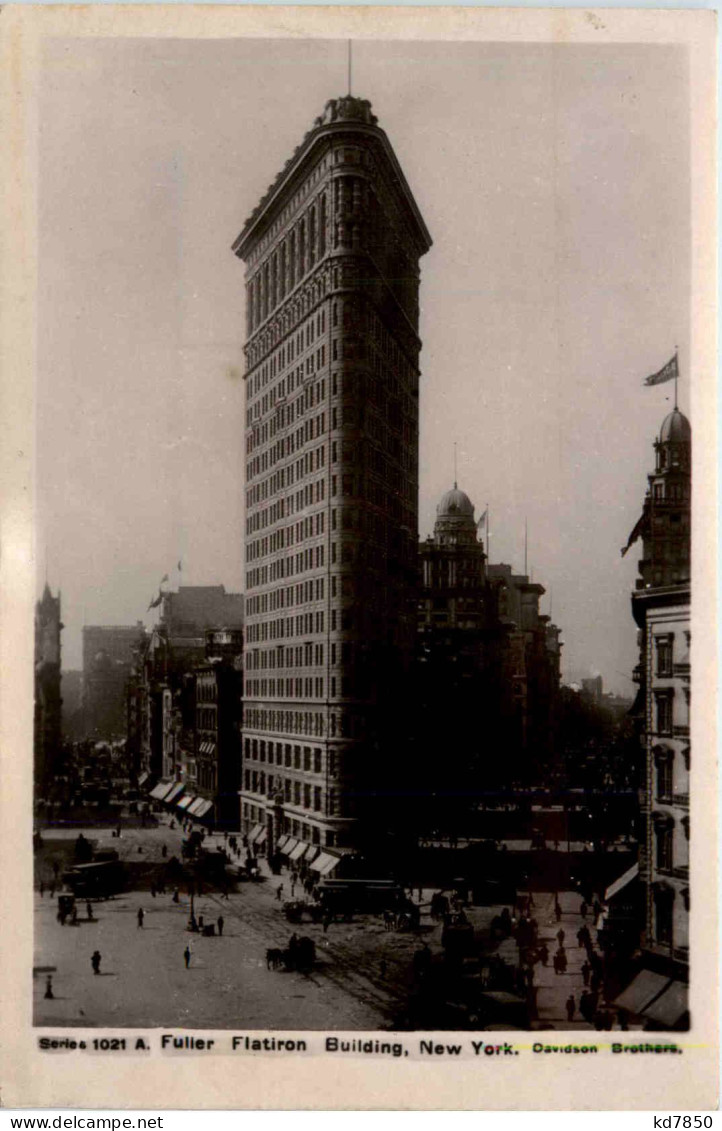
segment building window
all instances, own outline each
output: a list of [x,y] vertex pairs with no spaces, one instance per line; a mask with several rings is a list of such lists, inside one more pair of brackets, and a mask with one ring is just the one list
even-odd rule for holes
[[654,892],[655,912],[655,940],[657,944],[671,947],[673,942],[673,908],[674,892],[665,885],[656,888]]
[[671,734],[673,727],[673,690],[655,691],[656,707],[656,731],[660,734]]
[[653,751],[657,774],[657,799],[661,801],[670,801],[673,793],[673,774],[674,752],[666,747],[658,747]]
[[658,870],[667,872],[672,870],[673,866],[673,841],[674,833],[672,820],[657,821],[655,829],[655,834],[657,845],[656,865]]
[[673,634],[655,637],[655,642],[657,653],[657,676],[662,677],[670,677],[673,673]]

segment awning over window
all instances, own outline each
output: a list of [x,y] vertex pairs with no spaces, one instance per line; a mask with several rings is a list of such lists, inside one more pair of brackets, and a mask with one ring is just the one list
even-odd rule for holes
[[161,800],[166,797],[173,787],[175,783],[166,781],[164,782],[159,782],[150,792],[149,796],[157,800]]
[[302,858],[305,862],[310,863],[319,853],[320,849],[315,845],[310,844],[306,847],[304,856]]
[[289,860],[300,860],[306,850],[307,845],[304,841],[299,841],[292,850],[289,856]]
[[316,871],[322,876],[330,875],[340,862],[340,858],[321,851],[317,859],[312,862],[310,866],[312,870]]
[[248,838],[249,845],[260,843],[262,834],[265,834],[266,830],[265,825],[257,822]]
[[142,787],[148,780],[150,776],[149,771],[145,771],[138,777],[138,788]]
[[255,841],[255,846],[259,847],[266,841],[267,837],[267,827],[263,826],[258,836]]
[[298,843],[297,839],[289,836],[282,848],[279,847],[279,851],[284,855],[289,856]]
[[183,797],[176,803],[178,809],[184,811],[188,809],[192,803],[196,800],[195,796],[190,794]]
[[200,744],[199,751],[202,754],[210,756],[215,754],[216,744],[212,742],[205,742]]
[[278,852],[282,852],[286,844],[290,838],[288,834],[283,834],[277,841],[276,849]]
[[169,792],[167,792],[163,798],[165,803],[174,803],[180,796],[183,792],[185,787],[183,783],[178,783],[174,783]]
[[678,981],[672,981],[663,992],[649,1005],[643,1009],[643,1016],[666,1026],[673,1027],[688,1010],[688,988],[685,984]]
[[642,970],[631,983],[617,998],[614,1004],[623,1009],[634,1014],[641,1014],[650,1003],[658,996],[668,983],[669,979],[665,976],[648,970]]
[[607,888],[604,895],[604,901],[607,902],[611,900],[632,882],[639,875],[639,865],[637,862],[630,868]]
[[207,799],[203,799],[199,798],[194,810],[194,815],[199,819],[204,819],[213,808],[213,802]]

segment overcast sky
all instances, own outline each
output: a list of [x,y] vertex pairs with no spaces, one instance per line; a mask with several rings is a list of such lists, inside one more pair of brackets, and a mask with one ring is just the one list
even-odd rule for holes
[[[393,145],[435,243],[421,264],[420,535],[431,533],[437,500],[453,481],[453,443],[458,443],[458,480],[480,511],[491,505],[491,559],[524,568],[524,518],[528,518],[530,571],[548,589],[541,605],[563,629],[565,679],[601,672],[608,687],[629,695],[637,643],[628,599],[636,577],[637,548],[621,560],[620,549],[640,513],[655,433],[670,406],[671,384],[644,390],[641,381],[680,348],[682,409],[688,397],[689,213],[687,60],[684,49],[664,46],[569,46],[361,42],[354,47],[354,92],[369,99]],[[45,51],[41,105],[37,450],[38,584],[62,590],[64,668],[79,667],[82,624],[151,622],[146,608],[162,576],[183,559],[183,582],[243,589],[243,266],[229,250],[245,219],[326,103],[346,90],[346,44],[337,41],[81,40],[51,40]]]

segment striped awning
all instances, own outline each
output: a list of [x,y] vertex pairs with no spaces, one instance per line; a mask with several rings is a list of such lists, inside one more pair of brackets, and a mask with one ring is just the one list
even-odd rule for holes
[[660,995],[650,1004],[644,1007],[642,1015],[649,1018],[658,1023],[670,1028],[677,1024],[681,1018],[689,1010],[688,997],[688,988],[685,984],[678,981],[671,981]]
[[164,782],[159,782],[150,792],[149,796],[157,800],[161,800],[164,799],[173,787],[175,783],[166,781]]
[[279,849],[285,856],[290,856],[293,850],[299,842],[296,838],[289,836],[284,845],[281,849],[279,845]]
[[265,827],[262,823],[257,823],[252,830],[248,838],[249,846],[257,842],[262,832],[264,831]]
[[289,860],[299,860],[305,853],[307,845],[304,841],[299,841],[292,850],[289,856]]
[[165,803],[172,803],[176,802],[183,792],[185,787],[183,783],[175,782],[170,791],[165,795],[163,799]]
[[320,851],[319,846],[311,844],[306,847],[305,853],[302,859],[307,863],[309,863],[316,858]]
[[311,869],[323,876],[329,875],[337,867],[340,862],[340,858],[321,851],[320,856],[310,864]]
[[290,838],[288,834],[284,834],[277,840],[276,851],[282,852],[285,845]]
[[188,809],[189,814],[199,819],[203,819],[213,807],[213,801],[199,797],[194,802]]
[[210,756],[214,754],[216,749],[216,744],[212,742],[204,742],[200,744],[199,751],[202,754]]
[[184,811],[188,809],[192,803],[196,800],[195,796],[188,794],[180,799],[177,803],[177,808]]

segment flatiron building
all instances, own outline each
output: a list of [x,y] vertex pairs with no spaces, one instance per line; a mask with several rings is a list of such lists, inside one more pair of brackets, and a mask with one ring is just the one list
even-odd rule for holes
[[419,351],[419,261],[432,242],[390,143],[367,101],[349,96],[330,101],[254,210],[232,248],[246,267],[245,424],[246,498],[246,634],[241,825],[271,852],[283,833],[320,846],[353,846],[373,824],[376,800],[383,789],[382,775],[395,756],[393,732],[403,725],[402,688],[413,655],[416,624]]

